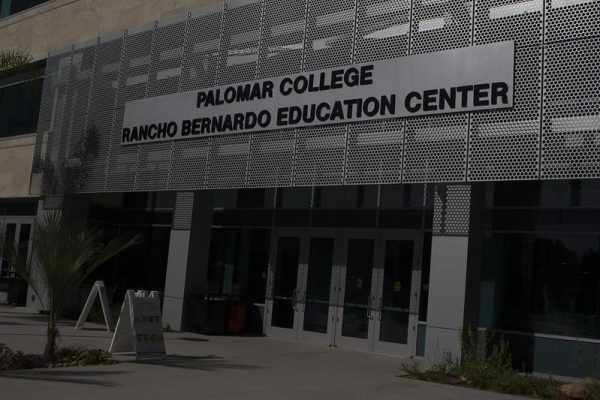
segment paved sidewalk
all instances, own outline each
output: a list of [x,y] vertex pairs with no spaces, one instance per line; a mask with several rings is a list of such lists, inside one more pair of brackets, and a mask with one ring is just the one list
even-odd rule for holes
[[[471,399],[484,400],[517,399],[516,397],[429,383],[398,377],[402,359],[378,355],[285,342],[263,337],[230,337],[208,336],[186,333],[167,333],[168,360],[158,363],[137,363],[130,357],[120,357],[123,363],[106,366],[50,369],[0,373],[0,398],[13,400],[42,398],[47,399],[156,399],[167,400],[190,399],[307,399],[313,400],[362,399],[393,400],[414,399]],[[0,341],[15,349],[41,352],[44,344],[44,317],[33,314],[26,310],[0,307]],[[72,322],[64,322],[61,327],[62,344],[84,344],[101,348],[108,348],[111,336],[98,325],[89,324],[83,331],[74,331]]]

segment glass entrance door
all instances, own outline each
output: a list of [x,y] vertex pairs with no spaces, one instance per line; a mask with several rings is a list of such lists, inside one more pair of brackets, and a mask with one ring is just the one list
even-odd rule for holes
[[267,296],[267,310],[265,331],[268,335],[311,343],[330,344],[333,332],[331,314],[333,309],[330,305],[332,274],[337,256],[339,243],[334,232],[289,232],[282,231],[274,233],[269,274],[269,286]]
[[334,342],[338,346],[403,356],[414,354],[418,303],[418,277],[419,261],[416,257],[419,241],[415,234],[407,234],[379,232],[372,234],[348,234],[344,239],[343,258],[340,279],[340,301],[336,310],[336,326]]
[[415,253],[418,242],[413,239],[386,236],[382,237],[383,275],[381,286],[377,288],[377,293],[373,300],[373,319],[375,324],[373,351],[380,353],[410,355],[415,346],[418,300],[420,282],[418,270],[418,260],[415,260]]
[[299,340],[303,342],[325,344],[331,344],[333,329],[335,322],[332,318],[336,309],[331,306],[333,293],[332,288],[332,278],[337,259],[339,241],[334,234],[325,234],[306,237],[308,243],[307,258],[306,284],[303,288],[300,305],[301,309],[301,326],[299,336]]
[[340,278],[340,289],[338,307],[337,306],[335,345],[342,347],[353,348],[368,351],[372,349],[373,324],[372,315],[373,272],[376,265],[377,244],[376,235],[350,235],[344,239],[343,257]]
[[270,318],[266,330],[267,334],[291,340],[297,340],[298,318],[298,310],[297,306],[298,294],[297,290],[299,265],[301,254],[302,238],[298,236],[275,236],[273,240],[271,259],[269,271],[269,280],[267,298],[267,313]]
[[278,231],[273,234],[265,323],[265,332],[269,335],[289,340],[332,345],[359,350],[406,356],[414,353],[418,310],[419,266],[420,243],[418,234],[378,231],[347,231],[343,233],[323,230],[307,230],[303,231]]

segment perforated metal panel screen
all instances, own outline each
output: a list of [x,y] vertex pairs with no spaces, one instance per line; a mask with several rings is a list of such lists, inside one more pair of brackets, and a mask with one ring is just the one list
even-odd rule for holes
[[[95,127],[98,134],[98,153],[91,163],[85,192],[138,191],[325,185],[587,178],[600,177],[600,2],[593,0],[500,0],[442,1],[420,0],[230,0],[218,9],[208,9],[155,22],[146,29],[116,37],[100,36],[95,43],[78,45],[67,51],[54,52],[49,56],[39,122],[35,158],[50,160],[56,166],[72,162],[74,149],[87,128]],[[120,139],[124,105],[128,101],[218,85],[363,62],[504,41],[515,41],[514,109],[401,119],[215,137],[168,143],[121,146]]]

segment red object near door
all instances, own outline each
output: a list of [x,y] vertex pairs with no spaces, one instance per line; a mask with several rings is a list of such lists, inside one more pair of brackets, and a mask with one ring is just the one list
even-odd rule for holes
[[242,303],[230,303],[228,313],[228,334],[236,334],[240,333],[244,330],[246,319],[246,305]]

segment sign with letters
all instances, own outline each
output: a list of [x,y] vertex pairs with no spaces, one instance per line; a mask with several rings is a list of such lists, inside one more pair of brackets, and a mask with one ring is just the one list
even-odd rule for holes
[[158,291],[153,291],[149,294],[145,291],[140,291],[128,290],[125,296],[118,322],[110,345],[109,352],[113,353],[134,352],[137,359],[160,358],[166,358],[166,353],[162,327],[162,320],[159,295]]
[[121,143],[125,145],[228,134],[294,128],[389,118],[418,116],[508,108],[513,107],[514,43],[510,41],[483,45],[302,73],[227,85],[128,102],[125,106]]

